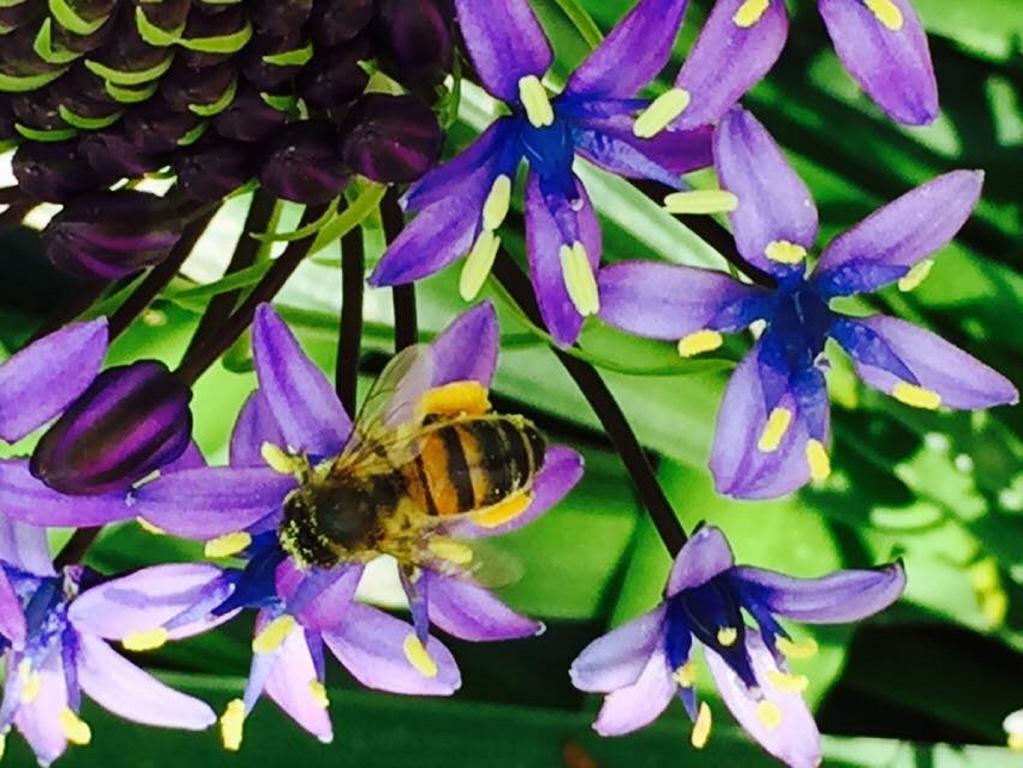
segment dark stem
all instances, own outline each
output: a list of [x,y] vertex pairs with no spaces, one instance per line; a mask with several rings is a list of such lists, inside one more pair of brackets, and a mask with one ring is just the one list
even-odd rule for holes
[[36,205],[35,203],[19,203],[12,203],[8,209],[0,213],[0,232],[4,232],[21,226],[24,218]]
[[356,227],[341,239],[342,259],[342,298],[335,377],[336,391],[348,414],[355,414],[357,401],[358,364],[360,355],[363,324],[364,273],[365,265],[364,245],[361,227]]
[[81,562],[88,550],[98,537],[102,530],[101,526],[77,529],[54,559],[54,568],[58,572],[65,567]]
[[20,202],[23,202],[25,198],[23,192],[19,186],[15,185],[6,187],[0,188],[0,205],[9,205]]
[[[648,458],[615,398],[598,372],[589,364],[557,348],[553,348],[554,353],[579,388],[603,426],[630,475],[641,501],[646,508],[665,546],[673,557],[687,541],[686,534],[670,502],[664,493]],[[544,328],[529,279],[509,255],[502,251],[498,256],[493,271],[494,275],[532,322]]]
[[74,320],[93,305],[105,292],[110,283],[103,281],[96,281],[82,284],[78,290],[58,307],[37,329],[26,343],[26,346],[51,333],[56,331]]
[[[224,274],[225,277],[250,267],[254,264],[262,243],[250,235],[265,232],[271,220],[277,199],[261,187],[256,190],[242,229],[242,233],[237,243]],[[200,320],[189,346],[189,350],[201,344],[225,322],[235,307],[242,291],[235,290],[220,294],[212,298]]]
[[[395,347],[396,352],[418,343],[417,307],[414,282],[406,285],[395,286],[392,290],[395,324]],[[398,202],[398,195],[393,187],[388,190],[381,204],[381,214],[386,242],[391,243],[399,236],[404,226],[404,217]]]
[[[200,344],[186,354],[175,373],[187,384],[193,384],[241,335],[251,323],[258,305],[271,299],[277,294],[308,254],[317,237],[317,233],[313,233],[307,237],[291,242],[267,273],[255,287],[239,308],[223,323],[217,336]],[[326,206],[308,206],[298,227],[302,227],[319,219],[326,210]]]

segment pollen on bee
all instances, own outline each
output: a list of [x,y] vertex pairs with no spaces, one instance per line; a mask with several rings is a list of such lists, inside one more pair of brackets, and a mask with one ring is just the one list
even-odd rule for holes
[[206,542],[204,549],[205,556],[212,559],[230,557],[239,553],[248,548],[252,541],[251,535],[243,531],[226,534]]
[[778,449],[792,421],[793,415],[791,410],[781,407],[776,407],[771,411],[758,442],[758,449],[765,453],[772,453]]
[[688,358],[720,348],[724,342],[723,336],[719,332],[709,329],[704,329],[687,335],[678,342],[678,352],[681,357]]
[[722,646],[727,647],[734,645],[738,637],[738,630],[734,627],[723,627],[718,630],[716,637],[718,641]]
[[83,746],[88,745],[91,741],[92,734],[89,725],[78,716],[72,709],[66,707],[61,710],[59,717],[59,722],[63,733],[68,742],[78,746]]
[[600,306],[599,293],[595,275],[589,259],[589,255],[583,243],[577,241],[572,245],[562,245],[559,254],[563,277],[569,297],[579,314],[585,317],[598,314]]
[[788,265],[796,265],[804,261],[807,255],[806,249],[801,245],[784,240],[777,240],[769,243],[765,250],[765,254],[768,259],[777,263]]
[[758,720],[767,728],[771,730],[778,728],[782,724],[783,718],[783,714],[779,705],[775,702],[766,699],[761,701],[757,705],[756,712]]
[[324,709],[329,708],[329,698],[324,684],[319,679],[314,679],[309,682],[309,687],[310,693],[316,705]]
[[733,17],[733,23],[740,28],[746,29],[751,27],[758,23],[770,6],[770,0],[745,0],[738,9]]
[[456,416],[466,414],[482,415],[491,410],[488,389],[476,380],[461,380],[431,389],[424,393],[417,404],[417,415],[421,418],[431,414]]
[[403,643],[403,651],[408,662],[423,676],[429,678],[436,678],[439,670],[436,663],[424,645],[414,633],[409,633]]
[[227,706],[219,721],[223,746],[227,751],[239,751],[243,739],[244,723],[246,714],[244,701],[240,699],[233,699]]
[[554,124],[555,117],[548,93],[537,76],[531,74],[521,78],[518,83],[519,97],[530,124],[537,128],[549,127]]
[[263,442],[260,448],[260,454],[264,461],[270,468],[279,473],[285,475],[293,475],[301,465],[300,461],[290,455],[281,447],[269,442]]
[[733,212],[737,209],[739,202],[738,197],[733,193],[723,190],[695,190],[671,193],[664,198],[664,208],[671,214],[689,214],[702,215]]
[[501,239],[492,230],[484,229],[479,235],[464,262],[460,276],[459,285],[459,292],[464,301],[471,301],[478,295],[491,271],[501,244]]
[[654,138],[663,131],[687,109],[691,101],[691,94],[685,89],[677,87],[667,91],[656,98],[636,119],[633,126],[633,133],[637,138],[646,139]]
[[520,493],[511,496],[497,504],[472,513],[472,519],[474,523],[484,528],[496,528],[517,518],[527,510],[532,500],[529,493]]
[[429,542],[428,547],[431,553],[441,559],[458,566],[467,566],[474,560],[474,553],[470,547],[462,543],[446,537],[434,537]]
[[502,174],[495,179],[483,207],[482,221],[484,229],[492,231],[498,229],[504,221],[510,209],[512,186],[512,180],[510,176]]
[[673,677],[678,684],[684,688],[691,688],[694,684],[696,679],[697,667],[695,661],[689,661],[675,669]]
[[913,266],[906,275],[899,279],[897,284],[900,291],[905,292],[909,292],[914,290],[926,280],[932,270],[934,263],[934,259],[926,259]]
[[121,642],[123,648],[128,651],[139,652],[149,651],[158,649],[165,645],[168,639],[168,631],[162,627],[158,627],[148,631],[132,633],[123,638]]
[[932,390],[903,381],[898,381],[893,388],[891,394],[895,399],[909,406],[927,410],[935,410],[940,407],[942,401],[940,395]]
[[888,29],[892,31],[900,31],[904,25],[904,17],[901,9],[897,6],[893,0],[865,0],[865,4],[881,24]]
[[707,702],[701,702],[698,713],[691,735],[691,743],[694,748],[699,749],[703,749],[707,744],[710,734],[712,726],[712,714]]
[[263,628],[254,638],[252,642],[252,651],[257,654],[265,654],[274,652],[282,645],[297,623],[294,617],[287,613],[276,618]]
[[807,462],[809,467],[812,480],[819,482],[828,478],[831,473],[831,465],[829,456],[823,444],[819,441],[815,439],[810,439],[807,443],[805,451]]
[[34,671],[30,661],[26,658],[21,661],[18,667],[18,673],[21,685],[21,690],[20,699],[22,704],[31,704],[38,696],[41,690],[42,680],[38,672]]
[[776,642],[777,649],[785,656],[790,659],[799,660],[808,659],[814,657],[819,651],[819,647],[815,639],[811,637],[806,638],[798,642],[794,642],[786,637],[779,637]]
[[795,675],[784,673],[778,670],[769,670],[766,675],[769,683],[778,690],[787,693],[794,693],[798,694],[803,692],[807,689],[809,682],[808,678],[804,675]]

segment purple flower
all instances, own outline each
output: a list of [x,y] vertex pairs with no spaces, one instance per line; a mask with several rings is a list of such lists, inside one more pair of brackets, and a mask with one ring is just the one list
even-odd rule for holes
[[666,64],[686,7],[686,0],[643,0],[618,24],[608,37],[569,78],[565,91],[553,99],[540,81],[554,59],[549,44],[526,0],[455,0],[464,40],[483,84],[493,96],[508,104],[513,114],[498,119],[472,146],[413,186],[404,200],[405,209],[418,215],[391,246],[370,279],[374,285],[404,284],[432,274],[467,253],[459,290],[467,301],[476,295],[488,275],[501,241],[495,233],[508,213],[516,170],[523,159],[530,165],[525,194],[527,245],[531,272],[543,318],[558,344],[572,344],[578,336],[585,316],[596,314],[600,306],[594,276],[601,257],[601,231],[591,202],[572,168],[577,154],[622,177],[653,179],[680,189],[680,174],[710,164],[708,130],[666,132],[655,138],[638,138],[632,117],[649,103],[634,96]]
[[[244,698],[231,704],[222,720],[225,745],[238,748],[243,719],[264,691],[307,730],[326,742],[332,736],[323,692],[324,644],[363,685],[397,693],[447,695],[460,687],[460,677],[454,660],[444,646],[428,634],[431,621],[452,635],[476,641],[536,635],[542,626],[509,610],[459,566],[468,550],[458,539],[503,533],[534,519],[563,497],[581,476],[581,458],[567,447],[550,447],[532,489],[532,504],[510,521],[458,520],[421,539],[416,562],[401,563],[415,626],[352,600],[366,562],[382,554],[375,551],[354,552],[331,568],[302,562],[285,522],[284,505],[300,485],[292,469],[302,456],[313,466],[340,454],[352,437],[352,423],[326,378],[304,354],[291,333],[268,305],[257,311],[252,343],[260,388],[247,401],[231,439],[231,465],[167,473],[136,491],[133,509],[147,523],[169,533],[206,541],[206,554],[216,557],[245,553],[245,569],[224,571],[233,588],[229,597],[216,605],[203,598],[200,610],[221,614],[247,607],[258,608],[253,666]],[[428,389],[471,379],[489,387],[496,366],[498,331],[494,309],[485,304],[461,317],[429,347],[428,364],[409,371],[399,385],[401,400],[411,402]]]
[[[779,623],[777,616],[814,625],[854,622],[881,611],[901,596],[907,579],[900,563],[873,570],[843,570],[818,579],[798,579],[754,567],[736,566],[725,536],[713,526],[697,530],[676,558],[665,591],[665,598],[656,608],[591,643],[573,663],[570,673],[575,686],[581,690],[608,694],[593,728],[606,737],[631,732],[654,721],[677,694],[694,722],[692,745],[701,749],[710,734],[711,716],[707,703],[698,703],[695,686],[694,640],[703,646],[705,660],[723,699],[736,719],[769,753],[793,768],[812,768],[820,763],[819,732],[801,694],[808,682],[805,676],[790,673],[787,659],[805,658],[817,651],[813,639],[796,643]],[[757,628],[746,625],[742,610],[754,619]]]
[[652,263],[624,263],[604,269],[599,280],[605,322],[649,338],[679,340],[679,353],[687,357],[719,347],[724,333],[740,331],[759,319],[768,326],[731,379],[720,410],[711,464],[719,492],[745,498],[774,498],[828,475],[829,400],[824,379],[826,339],[834,339],[850,356],[861,378],[868,384],[915,408],[975,409],[1018,402],[1018,392],[1007,379],[936,335],[887,315],[855,318],[831,310],[831,299],[873,291],[894,282],[909,291],[925,277],[932,263],[929,256],[949,242],[963,225],[979,199],[983,177],[979,172],[959,171],[946,174],[892,202],[831,242],[809,276],[804,261],[817,236],[818,216],[809,191],[785,160],[776,144],[753,116],[737,108],[724,118],[715,133],[716,168],[723,187],[738,197],[738,207],[730,216],[738,249],[746,260],[775,277],[778,286],[770,290],[739,283],[718,272]]
[[216,722],[216,716],[206,704],[166,686],[115,652],[88,623],[79,621],[79,601],[88,595],[87,587],[98,579],[97,575],[77,565],[55,573],[50,562],[44,530],[0,520],[0,647],[4,648],[6,679],[0,713],[0,731],[5,735],[13,724],[27,740],[43,767],[62,755],[68,744],[83,745],[91,741],[91,730],[79,715],[83,692],[105,709],[128,720],[157,727],[203,730]]

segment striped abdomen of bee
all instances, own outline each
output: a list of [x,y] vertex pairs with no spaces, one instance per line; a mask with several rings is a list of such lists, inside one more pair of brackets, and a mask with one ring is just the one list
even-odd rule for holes
[[493,527],[514,518],[528,507],[533,480],[543,465],[546,446],[543,438],[535,427],[522,416],[482,415],[466,415],[453,419],[426,418],[414,457],[399,469],[405,479],[406,492],[419,510],[433,516],[446,516],[477,512],[476,521],[481,525]]

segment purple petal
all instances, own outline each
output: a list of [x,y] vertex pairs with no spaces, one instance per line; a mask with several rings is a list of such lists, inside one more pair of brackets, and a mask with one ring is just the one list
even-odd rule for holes
[[601,320],[634,334],[656,339],[677,340],[701,330],[732,332],[741,330],[764,314],[766,295],[764,291],[738,282],[724,273],[681,266],[648,262],[623,262],[602,269],[598,277],[601,300]]
[[[87,589],[72,602],[68,612],[69,619],[80,632],[112,640],[122,640],[132,634],[147,632],[162,626],[194,607],[206,603],[211,610],[225,600],[232,591],[232,587],[220,568],[210,564],[191,563],[153,566]],[[212,628],[223,621],[223,617],[211,616],[172,630],[169,635],[174,638],[190,636]]]
[[858,621],[886,609],[900,597],[906,587],[906,573],[900,562],[885,567],[871,570],[843,570],[821,578],[807,579],[795,578],[771,571],[750,567],[736,567],[728,577],[737,585],[744,602],[748,599],[764,606],[771,612],[799,622],[832,624]]
[[286,441],[262,391],[258,390],[250,394],[245,402],[233,429],[230,445],[230,465],[237,467],[265,467],[266,463],[261,454],[262,444],[267,443],[278,446],[286,445]]
[[437,387],[458,381],[475,380],[490,388],[496,368],[500,336],[496,313],[492,303],[486,301],[459,316],[431,343],[431,355],[433,362],[432,386]]
[[571,76],[564,92],[566,96],[592,99],[629,98],[656,77],[668,62],[676,37],[682,24],[688,0],[641,0],[612,30],[605,39],[580,65]]
[[86,323],[73,325],[50,334],[20,351],[0,366],[0,437],[10,442],[19,440],[57,415],[87,388],[98,373],[107,349],[108,339],[107,322],[105,318]]
[[292,631],[284,641],[278,652],[265,683],[265,691],[293,720],[323,743],[330,743],[333,739],[333,732],[328,710],[314,693],[314,688],[320,681],[304,632]]
[[715,124],[741,97],[767,74],[777,60],[784,46],[788,31],[788,19],[784,3],[780,0],[771,0],[769,6],[756,23],[747,27],[740,27],[733,19],[745,0],[717,0],[695,44],[677,77],[676,86],[690,92],[691,103],[674,125],[675,129]]
[[832,335],[852,357],[858,373],[865,383],[890,395],[901,382],[913,384],[938,394],[944,407],[967,410],[1017,403],[1020,396],[1015,386],[1003,376],[962,350],[933,333],[900,319],[879,315],[862,319],[842,318],[834,324]]
[[335,627],[345,618],[345,614],[355,596],[364,569],[362,565],[344,565],[329,570],[313,569],[302,572],[289,557],[279,565],[276,572],[276,586],[278,595],[287,601],[286,611],[294,616],[304,628],[314,631],[324,631]]
[[664,622],[666,607],[662,604],[655,609],[609,632],[589,644],[572,663],[569,673],[574,686],[581,691],[608,693],[635,684],[644,670],[656,649],[664,643]]
[[[777,671],[776,662],[757,631],[747,627],[746,643],[756,680],[763,695],[761,700],[754,697],[727,664],[713,651],[705,648],[705,658],[723,699],[737,721],[766,751],[792,768],[816,768],[820,763],[820,736],[812,715],[800,694],[783,691],[772,685],[769,678],[771,672]],[[780,712],[780,719],[776,723],[766,724],[759,714],[764,709],[764,702],[768,702],[776,715]]]
[[430,636],[425,648],[437,668],[435,675],[425,674],[412,665],[406,656],[404,648],[407,638],[416,636],[413,627],[378,610],[358,603],[352,603],[342,625],[324,634],[324,641],[339,660],[359,682],[370,688],[389,692],[416,695],[450,695],[461,686],[460,674],[453,656],[439,641]]
[[[32,574],[42,576],[51,576],[55,574],[52,563],[46,531],[44,528],[13,521],[7,517],[0,515],[0,560]],[[4,467],[0,463],[0,476]]]
[[136,490],[133,512],[164,531],[187,538],[207,540],[229,533],[245,530],[279,508],[287,495],[295,488],[295,479],[269,469],[217,467],[168,474]]
[[161,473],[165,474],[192,469],[199,469],[207,466],[206,460],[198,446],[194,441],[190,441],[184,452],[176,459],[160,468]]
[[514,612],[488,590],[469,580],[445,576],[424,569],[422,577],[428,581],[424,590],[428,597],[428,613],[430,621],[451,635],[464,640],[480,642],[514,639],[539,635],[544,629],[544,624]]
[[616,736],[632,732],[651,723],[665,710],[677,692],[678,687],[663,649],[657,649],[648,659],[638,679],[632,684],[618,689],[608,694],[593,727],[601,736]]
[[906,275],[914,265],[948,244],[969,218],[980,197],[984,176],[981,171],[956,171],[941,176],[913,190],[875,212],[856,226],[834,239],[823,253],[814,274],[814,281],[825,296],[847,295],[876,290]]
[[[68,707],[68,691],[59,644],[55,644],[41,665],[35,666],[40,678],[39,692],[31,702],[19,705],[13,722],[31,747],[41,765],[48,765],[62,755],[67,744],[60,722],[59,713]],[[12,661],[8,668],[8,679],[17,679],[18,675],[12,673],[15,668]],[[10,694],[8,689],[5,693],[5,697]]]
[[527,184],[525,204],[526,234],[530,271],[540,310],[547,327],[557,344],[568,346],[575,342],[582,328],[583,320],[570,297],[565,282],[560,257],[560,249],[565,245],[570,247],[577,241],[584,245],[594,274],[598,271],[602,250],[601,229],[591,202],[581,182],[575,179],[578,201],[572,202],[565,199],[550,199],[543,194],[538,174],[530,172]]
[[476,70],[485,87],[494,96],[510,104],[517,104],[519,99],[518,85],[521,78],[530,74],[541,78],[553,63],[553,55],[545,35],[527,0],[504,0],[497,4],[489,0],[455,0],[457,15],[464,41]]
[[83,633],[78,639],[77,670],[78,680],[87,695],[110,712],[128,720],[151,726],[199,731],[204,730],[216,722],[216,715],[208,705],[199,700],[168,687],[115,652],[103,640]]
[[329,381],[301,349],[293,334],[267,303],[257,308],[253,331],[253,353],[261,390],[290,448],[316,456],[326,456],[339,453],[351,433],[352,424]]
[[37,526],[54,527],[71,527],[104,525],[108,523],[133,517],[134,513],[123,494],[115,494],[100,496],[67,496],[51,489],[31,475],[27,462],[22,459],[0,460],[0,509],[11,519]]
[[734,559],[731,549],[722,532],[714,526],[704,526],[694,533],[682,548],[675,559],[666,588],[666,596],[671,597],[685,590],[701,586],[716,576],[733,567]]
[[26,622],[20,599],[11,585],[3,568],[0,566],[0,634],[9,641],[16,650],[22,649],[26,634]]
[[910,0],[891,0],[899,9],[902,21],[898,30],[887,28],[861,0],[818,0],[818,5],[836,50],[845,67],[861,86],[885,111],[894,120],[911,125],[922,125],[932,122],[939,113],[938,92],[926,34]]
[[715,162],[722,188],[734,193],[739,199],[738,208],[729,215],[737,246],[744,257],[759,268],[777,274],[784,274],[806,268],[802,263],[793,267],[768,259],[766,253],[769,243],[782,241],[801,246],[808,250],[813,247],[818,232],[818,214],[809,190],[783,156],[777,144],[752,114],[738,108],[725,115],[715,133]]

